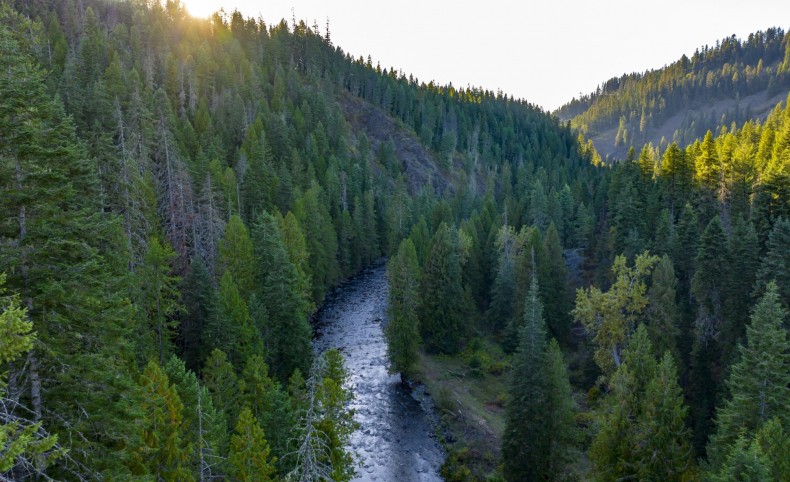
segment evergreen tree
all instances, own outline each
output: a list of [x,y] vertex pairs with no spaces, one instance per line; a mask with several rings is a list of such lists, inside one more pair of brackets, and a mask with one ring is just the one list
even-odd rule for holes
[[639,480],[685,480],[693,467],[693,452],[690,442],[690,433],[686,426],[687,409],[680,386],[677,381],[677,372],[674,358],[667,351],[657,367],[655,375],[646,387],[640,417],[637,423],[637,445],[639,449],[637,456],[637,472]]
[[544,241],[545,263],[537,265],[542,298],[546,305],[545,315],[550,334],[560,341],[567,341],[570,336],[570,319],[569,314],[571,310],[570,296],[568,288],[568,274],[558,233],[556,228],[552,222],[546,231]]
[[240,386],[234,368],[223,351],[215,348],[208,357],[201,373],[203,384],[209,391],[214,406],[223,416],[227,424],[226,433],[234,426],[239,410]]
[[278,222],[272,215],[263,212],[259,216],[253,228],[253,239],[257,261],[257,291],[260,300],[266,308],[267,316],[267,326],[264,334],[267,341],[269,365],[280,380],[286,380],[296,367],[307,373],[312,354],[311,329],[306,318],[308,305],[299,292],[298,272],[289,259],[287,251],[284,246]]
[[713,468],[721,468],[728,450],[741,430],[750,438],[772,417],[777,416],[785,424],[790,417],[790,343],[787,338],[787,333],[782,325],[787,316],[787,310],[782,307],[775,283],[769,283],[765,293],[754,309],[751,322],[746,331],[746,344],[740,347],[740,358],[732,367],[727,383],[729,397],[716,414],[716,434],[712,437],[708,451],[708,458]]
[[190,445],[192,449],[190,457],[190,469],[197,480],[209,480],[222,474],[223,451],[227,446],[227,424],[223,415],[214,408],[213,401],[207,388],[200,385],[197,377],[194,372],[187,370],[185,363],[176,356],[171,356],[163,368],[169,380],[173,385],[183,405],[183,426],[184,441]]
[[184,278],[180,288],[184,310],[180,318],[178,342],[182,358],[190,370],[198,373],[211,349],[211,340],[207,338],[210,325],[215,322],[215,317],[219,316],[216,296],[209,272],[200,258],[192,261],[190,272]]
[[652,283],[647,293],[649,302],[646,312],[647,327],[657,355],[669,350],[677,360],[681,360],[677,347],[676,340],[679,334],[679,312],[676,301],[676,290],[677,282],[672,262],[668,256],[664,254],[658,262],[652,276]]
[[417,351],[420,345],[419,322],[417,315],[419,278],[420,274],[416,251],[410,239],[406,239],[401,242],[397,254],[389,261],[387,273],[389,282],[388,321],[385,330],[391,363],[390,371],[400,373],[403,380],[409,379],[415,372],[417,361]]
[[757,435],[756,440],[765,456],[770,462],[773,479],[777,481],[786,482],[790,480],[790,459],[786,456],[790,451],[790,435],[785,430],[782,423],[777,416],[765,423]]
[[419,316],[421,333],[427,349],[432,352],[455,353],[460,349],[465,338],[467,323],[462,302],[464,295],[461,276],[461,256],[458,240],[458,233],[443,222],[434,235],[420,278],[420,289]]
[[549,464],[547,471],[550,480],[563,480],[575,458],[573,450],[578,440],[578,433],[575,417],[576,408],[569,379],[565,361],[559,345],[553,338],[549,343],[546,356],[547,398],[547,409],[548,432],[551,436],[548,460]]
[[774,227],[769,236],[766,246],[767,251],[765,256],[762,261],[758,274],[758,286],[761,292],[767,285],[771,280],[775,280],[780,298],[786,307],[790,307],[790,220],[780,218],[775,222]]
[[143,409],[144,417],[143,439],[145,443],[134,456],[155,479],[166,481],[184,481],[195,480],[187,467],[192,448],[186,440],[183,423],[183,405],[174,386],[170,382],[166,374],[158,364],[152,361],[146,367],[139,382],[143,390]]
[[287,396],[278,382],[270,377],[268,366],[261,355],[253,355],[247,361],[241,375],[241,383],[242,387],[241,402],[244,406],[248,407],[266,434],[270,446],[275,454],[280,454],[280,460],[286,453],[290,435],[294,427],[293,415],[290,409]]
[[726,459],[718,471],[709,475],[708,479],[714,482],[759,482],[771,480],[770,463],[763,453],[758,444],[754,442],[751,443],[744,437],[740,435],[731,447],[726,455]]
[[[138,419],[134,409],[139,394],[132,369],[133,345],[129,343],[140,330],[126,297],[128,260],[120,248],[122,235],[114,215],[102,212],[102,199],[95,161],[88,156],[60,102],[46,93],[46,77],[25,52],[33,51],[29,36],[10,32],[9,28],[32,33],[30,21],[2,7],[3,23],[0,27],[0,68],[4,73],[0,88],[0,132],[4,132],[0,150],[0,237],[4,241],[0,254],[0,272],[6,272],[9,289],[20,295],[20,301],[34,325],[40,345],[27,353],[25,362],[14,366],[9,378],[8,391],[16,398],[23,395],[23,387],[16,382],[23,376],[29,381],[24,388],[34,422],[44,421],[47,428],[72,441],[71,457],[83,465],[83,475],[91,479],[97,470],[125,472],[123,447],[136,436],[133,422]],[[50,476],[59,477],[64,467],[54,467]]]
[[[513,327],[516,312],[514,300],[516,293],[516,236],[512,226],[504,226],[500,229],[497,241],[499,252],[499,260],[496,273],[491,291],[491,303],[487,315],[493,330],[498,331],[503,327]],[[512,336],[517,339],[517,329],[512,329],[506,339]],[[511,346],[506,348],[512,352],[517,344],[515,339]]]
[[260,481],[265,482],[275,480],[276,470],[274,466],[276,459],[270,459],[270,449],[265,437],[264,431],[260,428],[255,417],[249,408],[245,408],[241,412],[235,429],[235,433],[232,437],[230,451],[228,458],[230,475],[236,480],[244,482]]
[[[64,455],[60,449],[53,450],[57,443],[57,435],[48,435],[41,422],[35,423],[16,414],[13,406],[6,402],[6,372],[1,372],[0,377],[0,449],[0,477],[23,476],[34,473],[40,474],[56,459]],[[27,318],[25,310],[19,306],[19,299],[15,296],[9,296],[4,293],[5,275],[0,273],[0,329],[0,365],[4,366],[17,360],[27,352],[33,348],[36,336],[32,329],[32,324]]]
[[255,278],[255,265],[252,242],[248,231],[242,219],[237,215],[232,215],[225,228],[225,232],[219,244],[219,276],[228,273],[237,286],[240,293],[245,300],[253,293]]
[[525,301],[524,324],[519,332],[519,344],[514,357],[510,396],[506,409],[506,426],[502,441],[505,479],[513,481],[530,480],[560,480],[570,459],[569,450],[573,441],[573,404],[564,363],[557,344],[553,341],[547,348],[545,324],[537,279],[534,277]]
[[155,338],[153,344],[144,339],[141,347],[156,347],[155,353],[160,363],[164,362],[165,356],[170,354],[172,350],[171,345],[177,324],[176,316],[181,309],[180,296],[178,289],[179,278],[172,275],[172,264],[177,256],[167,243],[163,245],[156,236],[149,240],[144,260],[137,277],[140,295],[137,301],[138,308],[142,313],[151,332]]

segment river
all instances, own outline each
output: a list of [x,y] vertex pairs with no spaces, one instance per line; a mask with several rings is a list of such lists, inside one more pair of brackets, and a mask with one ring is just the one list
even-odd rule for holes
[[387,348],[382,325],[386,316],[388,289],[385,267],[381,265],[367,270],[343,285],[330,294],[317,316],[315,345],[319,351],[337,347],[342,353],[349,376],[349,386],[356,396],[352,405],[359,428],[351,437],[351,448],[359,463],[354,481],[442,481],[439,471],[444,459],[443,449],[435,438],[430,408],[425,408],[411,392],[399,382],[399,376],[387,374],[388,361]]

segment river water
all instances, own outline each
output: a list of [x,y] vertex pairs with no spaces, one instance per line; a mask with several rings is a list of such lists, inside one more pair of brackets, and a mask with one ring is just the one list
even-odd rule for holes
[[387,374],[388,361],[387,348],[382,328],[386,315],[388,288],[384,266],[377,266],[362,273],[337,289],[329,296],[317,316],[315,347],[320,351],[337,347],[343,355],[349,375],[349,386],[356,396],[352,405],[359,428],[351,437],[351,450],[355,453],[359,464],[355,481],[441,481],[439,471],[444,459],[443,450],[435,438],[430,408],[425,407],[410,391],[399,382],[399,376]]

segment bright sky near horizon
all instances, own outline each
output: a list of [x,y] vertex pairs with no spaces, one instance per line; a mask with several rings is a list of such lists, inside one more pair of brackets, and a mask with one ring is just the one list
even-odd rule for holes
[[582,0],[524,1],[490,0],[476,4],[466,1],[401,0],[387,3],[374,0],[181,0],[193,16],[205,17],[222,8],[229,12],[236,8],[246,16],[261,17],[269,24],[292,19],[292,8],[297,20],[304,19],[311,26],[315,20],[323,34],[328,17],[333,43],[355,57],[369,55],[384,68],[394,67],[425,82],[450,83],[457,87],[476,86],[503,92],[553,110],[581,93],[589,93],[605,80],[620,75],[664,66],[704,45],[714,45],[716,40],[732,35],[744,38],[750,33],[772,27],[787,29],[790,24],[790,0],[663,0],[650,3],[628,0],[593,2]]

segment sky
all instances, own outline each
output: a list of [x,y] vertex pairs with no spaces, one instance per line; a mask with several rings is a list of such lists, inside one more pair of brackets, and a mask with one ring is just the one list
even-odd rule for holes
[[733,35],[744,38],[750,33],[772,27],[790,28],[790,0],[660,0],[649,3],[636,0],[593,1],[587,0],[488,0],[481,2],[434,0],[250,0],[181,0],[192,15],[204,17],[221,8],[229,12],[236,8],[246,16],[261,17],[269,24],[292,19],[292,8],[297,20],[304,19],[310,25],[316,22],[323,34],[328,18],[333,43],[355,57],[369,55],[384,68],[393,67],[426,82],[431,80],[444,85],[451,83],[457,88],[475,86],[512,95],[552,111],[582,93],[589,93],[606,80],[624,74],[662,67],[706,44],[713,46],[717,40]]

